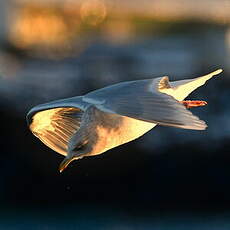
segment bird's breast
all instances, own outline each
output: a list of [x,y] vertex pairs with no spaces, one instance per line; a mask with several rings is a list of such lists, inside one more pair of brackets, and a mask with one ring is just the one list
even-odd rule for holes
[[96,155],[104,152],[110,149],[115,147],[133,140],[141,136],[156,126],[156,124],[143,121],[123,116],[113,114],[113,116],[118,118],[117,119],[119,120],[118,124],[114,127],[115,126],[104,126],[103,124],[96,126],[98,139],[97,143],[94,148],[94,155]]

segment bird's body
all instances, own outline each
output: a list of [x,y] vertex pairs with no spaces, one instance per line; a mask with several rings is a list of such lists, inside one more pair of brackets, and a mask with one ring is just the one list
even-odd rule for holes
[[93,106],[87,109],[85,113],[91,117],[87,121],[86,126],[90,126],[90,130],[91,134],[95,140],[95,144],[93,149],[90,155],[97,155],[105,152],[110,149],[131,141],[141,136],[153,128],[156,124],[135,119],[120,115],[107,113],[99,110]]
[[73,160],[88,156],[100,154],[110,149],[133,140],[141,136],[150,130],[158,124],[188,129],[202,130],[206,128],[205,122],[201,120],[186,109],[195,106],[206,105],[204,101],[183,101],[186,96],[204,83],[213,76],[221,72],[223,70],[218,70],[212,73],[196,79],[178,81],[169,83],[168,78],[166,77],[120,83],[94,91],[82,96],[64,99],[40,105],[35,107],[28,113],[27,118],[31,131],[43,142],[48,146],[59,153],[66,156],[60,167],[60,172]]

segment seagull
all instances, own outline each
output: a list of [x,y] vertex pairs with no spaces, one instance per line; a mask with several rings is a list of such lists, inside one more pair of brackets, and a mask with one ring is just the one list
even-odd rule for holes
[[189,94],[197,88],[205,84],[205,82],[223,71],[219,69],[201,77],[170,82],[167,76],[149,79],[123,82],[102,88],[88,93],[82,96],[78,96],[54,101],[35,106],[27,113],[27,122],[29,127],[33,134],[37,137],[46,145],[56,152],[65,156],[59,167],[60,173],[74,160],[80,159],[86,156],[91,156],[101,154],[108,150],[133,140],[141,136],[152,129],[157,125],[170,126],[184,129],[203,130],[207,127],[206,123],[190,112],[189,108],[206,105],[208,102],[196,100],[184,100]]

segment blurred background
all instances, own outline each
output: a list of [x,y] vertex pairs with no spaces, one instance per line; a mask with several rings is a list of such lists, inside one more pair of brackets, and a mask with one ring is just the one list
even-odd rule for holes
[[[25,0],[0,1],[0,116],[2,127],[0,181],[0,229],[219,229],[230,229],[230,123],[229,119],[230,109],[230,0],[202,0],[198,1],[182,0],[44,0],[37,1]],[[64,173],[59,174],[58,166],[63,157],[42,144],[28,129],[25,119],[26,114],[31,107],[52,100],[84,94],[92,90],[122,81],[157,77],[167,75],[173,80],[198,77],[222,67],[224,72],[190,95],[191,99],[207,100],[209,104],[205,107],[193,109],[194,113],[210,125],[206,131],[181,130],[173,128],[157,127],[142,137],[135,141],[116,148],[104,154],[73,162]]]

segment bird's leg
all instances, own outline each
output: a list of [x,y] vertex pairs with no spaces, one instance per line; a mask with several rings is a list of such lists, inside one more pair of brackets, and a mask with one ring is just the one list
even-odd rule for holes
[[207,102],[206,101],[196,100],[183,100],[185,101],[180,101],[181,105],[182,104],[187,108],[191,108],[196,107],[203,106],[207,105]]

